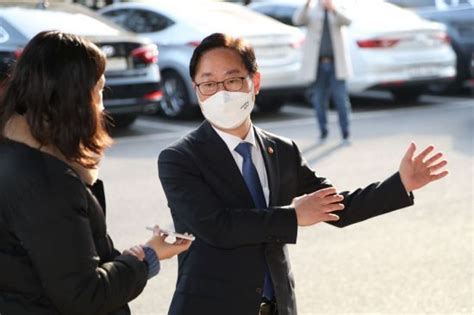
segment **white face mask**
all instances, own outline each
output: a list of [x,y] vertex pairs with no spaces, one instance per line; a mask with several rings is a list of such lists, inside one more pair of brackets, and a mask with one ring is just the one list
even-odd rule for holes
[[204,101],[200,101],[198,96],[199,105],[201,105],[202,113],[209,122],[222,129],[233,129],[239,127],[250,115],[254,107],[255,97],[252,86],[249,93],[241,92],[232,92],[224,90],[218,92]]

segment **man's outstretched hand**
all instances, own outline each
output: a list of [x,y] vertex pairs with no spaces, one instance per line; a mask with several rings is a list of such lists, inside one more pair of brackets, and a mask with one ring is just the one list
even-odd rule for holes
[[416,145],[412,141],[407,151],[402,159],[399,170],[402,182],[407,192],[410,192],[423,187],[432,182],[440,179],[448,175],[448,171],[443,169],[447,164],[446,160],[442,159],[443,155],[441,152],[434,153],[434,146],[429,146],[416,156],[414,156],[416,149]]

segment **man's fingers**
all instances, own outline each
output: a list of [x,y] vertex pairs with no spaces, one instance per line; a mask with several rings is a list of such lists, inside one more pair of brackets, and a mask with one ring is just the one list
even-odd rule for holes
[[445,160],[442,161],[434,165],[429,167],[430,172],[434,172],[446,166],[449,163]]
[[328,188],[321,189],[314,192],[310,195],[313,197],[319,198],[323,198],[330,195],[336,194],[336,188],[332,187],[328,187]]
[[430,153],[434,150],[434,146],[430,145],[419,154],[415,159],[417,161],[423,161],[428,155]]
[[340,219],[339,216],[335,215],[336,214],[329,213],[328,215],[327,213],[323,219],[324,222],[334,221],[338,221]]
[[341,202],[344,198],[342,195],[336,194],[335,195],[331,195],[324,198],[324,201],[328,204]]
[[326,213],[335,211],[339,211],[344,209],[344,205],[340,203],[333,203],[322,207],[323,212],[327,212]]
[[436,154],[430,158],[426,161],[425,162],[424,161],[425,165],[429,166],[438,160],[443,156],[443,153],[440,152]]
[[403,159],[410,160],[411,160],[416,150],[416,144],[413,142],[411,142],[410,145],[407,150],[405,154]]
[[434,174],[430,175],[430,179],[433,181],[439,180],[440,179],[448,175],[450,173],[447,171],[443,171],[443,172],[436,174]]

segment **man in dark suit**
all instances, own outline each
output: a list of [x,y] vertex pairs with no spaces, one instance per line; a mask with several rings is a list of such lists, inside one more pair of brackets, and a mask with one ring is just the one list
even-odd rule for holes
[[401,163],[399,171],[384,181],[371,184],[365,188],[338,194],[326,178],[317,176],[308,166],[293,141],[263,131],[251,123],[250,116],[260,85],[260,78],[253,49],[243,41],[221,34],[213,34],[202,41],[195,50],[190,65],[190,71],[203,114],[207,119],[201,126],[161,152],[158,163],[160,179],[170,207],[176,231],[193,233],[197,238],[188,251],[180,255],[176,290],[169,311],[172,315],[245,315],[268,314],[297,315],[294,291],[294,282],[290,267],[286,243],[296,243],[298,226],[311,225],[321,222],[328,222],[338,227],[342,227],[413,204],[412,191],[448,174],[441,170],[448,162],[440,161],[441,153],[433,154],[433,147],[429,147],[414,158],[415,144],[411,144]]

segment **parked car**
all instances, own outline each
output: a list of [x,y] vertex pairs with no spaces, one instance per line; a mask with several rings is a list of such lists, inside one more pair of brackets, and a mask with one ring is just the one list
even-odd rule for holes
[[[380,0],[361,0],[356,2],[350,13],[352,17],[352,23],[348,28],[349,47],[354,71],[353,77],[348,80],[348,88],[350,93],[357,93],[365,90],[374,89],[389,90],[398,101],[416,101],[430,83],[451,81],[456,73],[455,65],[456,57],[450,45],[445,26],[439,23],[430,22],[419,17],[416,14]],[[297,8],[305,4],[305,0],[268,0],[250,4],[249,8],[272,17],[292,26],[292,17]]]
[[442,23],[447,26],[447,32],[451,40],[451,43],[457,56],[457,73],[456,80],[447,86],[447,90],[456,91],[468,84],[469,80],[474,78],[469,69],[470,65],[471,57],[474,52],[474,1],[470,0],[386,0],[402,7],[414,10],[419,15],[424,18]]
[[49,5],[37,5],[34,1],[26,2],[16,1],[14,2],[0,2],[0,80],[4,80],[16,60],[21,54],[22,49],[32,37],[41,31],[48,30],[58,30],[87,37],[100,47],[107,56],[106,76],[106,86],[104,92],[104,104],[106,111],[113,117],[116,127],[125,127],[133,123],[139,113],[148,107],[157,107],[162,96],[159,69],[156,62],[158,53],[156,45],[122,29],[94,12],[80,5],[53,3]]
[[180,117],[192,115],[198,107],[196,95],[189,74],[189,64],[193,51],[203,38],[215,32],[223,32],[238,37],[243,37],[254,47],[262,76],[261,91],[257,98],[257,107],[262,111],[276,111],[283,105],[287,96],[292,93],[301,93],[309,82],[304,82],[300,77],[302,46],[304,35],[298,28],[288,26],[236,4],[207,1],[180,1],[156,0],[127,3],[118,3],[104,8],[98,12],[131,31],[151,39],[160,48],[160,57],[158,62],[162,75],[164,96],[161,106],[162,112],[169,117]]

